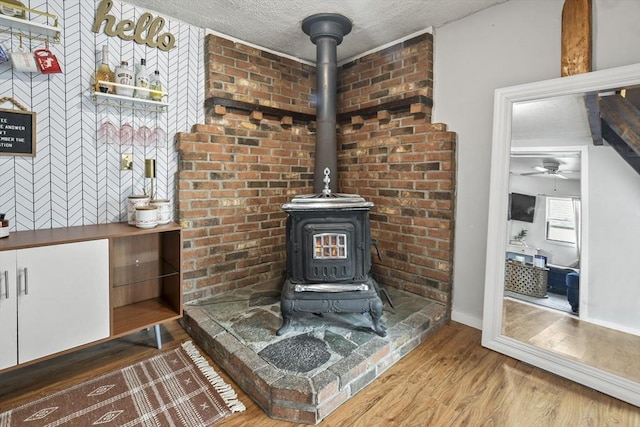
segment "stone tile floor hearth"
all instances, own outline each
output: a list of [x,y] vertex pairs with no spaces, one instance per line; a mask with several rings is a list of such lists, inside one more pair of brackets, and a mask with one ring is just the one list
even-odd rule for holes
[[228,292],[186,304],[183,324],[190,335],[270,417],[300,423],[317,424],[339,406],[371,382],[436,331],[447,321],[446,306],[432,300],[392,288],[386,288],[394,307],[385,302],[383,320],[387,328],[387,337],[380,337],[371,328],[370,314],[294,314],[291,331],[281,337],[275,334],[281,323],[279,289],[257,285]]

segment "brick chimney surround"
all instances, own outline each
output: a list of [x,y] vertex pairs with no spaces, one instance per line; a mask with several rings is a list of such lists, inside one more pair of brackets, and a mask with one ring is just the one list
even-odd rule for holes
[[[177,218],[184,228],[184,299],[189,301],[256,284],[281,286],[285,278],[285,213],[281,206],[297,195],[313,193],[315,126],[315,67],[209,34],[205,43],[206,124],[196,124],[190,133],[178,133],[176,142],[180,155],[177,189]],[[431,34],[425,34],[338,66],[337,127],[339,192],[358,194],[375,204],[370,213],[372,237],[377,242],[381,257],[373,250],[373,275],[378,283],[420,295],[444,303],[450,316],[453,253],[456,137],[445,125],[431,123],[433,84],[433,39]]]

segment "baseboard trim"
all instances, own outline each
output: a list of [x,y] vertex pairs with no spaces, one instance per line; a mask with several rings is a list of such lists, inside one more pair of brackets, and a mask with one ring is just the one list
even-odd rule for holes
[[465,313],[462,313],[453,309],[451,313],[451,320],[461,323],[467,326],[472,327],[479,330],[482,330],[482,319],[474,316],[471,316]]

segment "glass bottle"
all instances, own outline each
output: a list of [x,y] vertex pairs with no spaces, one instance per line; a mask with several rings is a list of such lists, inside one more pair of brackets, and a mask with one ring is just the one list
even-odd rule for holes
[[152,78],[150,82],[149,87],[151,90],[150,95],[152,100],[160,102],[162,101],[163,93],[164,91],[162,82],[160,79],[158,70],[155,70]]
[[128,61],[121,61],[121,65],[115,69],[116,84],[117,83],[130,86],[132,87],[126,87],[116,86],[115,89],[116,94],[119,95],[132,97],[134,94],[134,90],[133,86],[135,83],[135,77],[128,65]]
[[[139,88],[148,89],[149,83],[149,74],[146,68],[146,61],[143,57],[140,61],[140,65],[138,68],[135,79],[135,86]],[[150,99],[150,94],[148,90],[135,90],[135,97],[142,99]]]
[[114,87],[110,85],[103,82],[115,82],[115,76],[109,65],[108,58],[108,46],[103,44],[102,51],[102,58],[101,63],[95,75],[94,82],[96,92],[109,93],[114,93]]

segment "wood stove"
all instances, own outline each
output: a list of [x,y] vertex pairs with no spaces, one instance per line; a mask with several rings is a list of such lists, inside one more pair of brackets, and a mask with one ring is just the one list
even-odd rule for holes
[[287,241],[287,275],[281,296],[282,327],[276,333],[281,336],[291,328],[291,317],[296,312],[323,313],[370,313],[375,332],[382,336],[387,335],[381,321],[383,307],[379,287],[370,275],[371,265],[371,236],[368,212],[374,205],[357,195],[335,194],[336,183],[329,175],[337,169],[336,118],[336,47],[351,30],[352,24],[348,18],[337,14],[318,14],[307,17],[302,24],[302,29],[317,46],[317,127],[314,174],[314,190],[316,194],[296,197],[282,207],[288,214],[286,227]]
[[329,170],[325,169],[326,187],[322,194],[299,196],[282,207],[288,214],[286,230],[287,236],[287,275],[281,297],[282,326],[277,333],[281,335],[287,332],[291,325],[291,317],[296,312],[323,313],[367,313],[371,315],[374,330],[381,336],[387,335],[381,321],[383,308],[379,286],[371,276],[371,259],[370,250],[372,245],[368,212],[374,205],[358,195],[344,194],[332,194],[329,188]]

